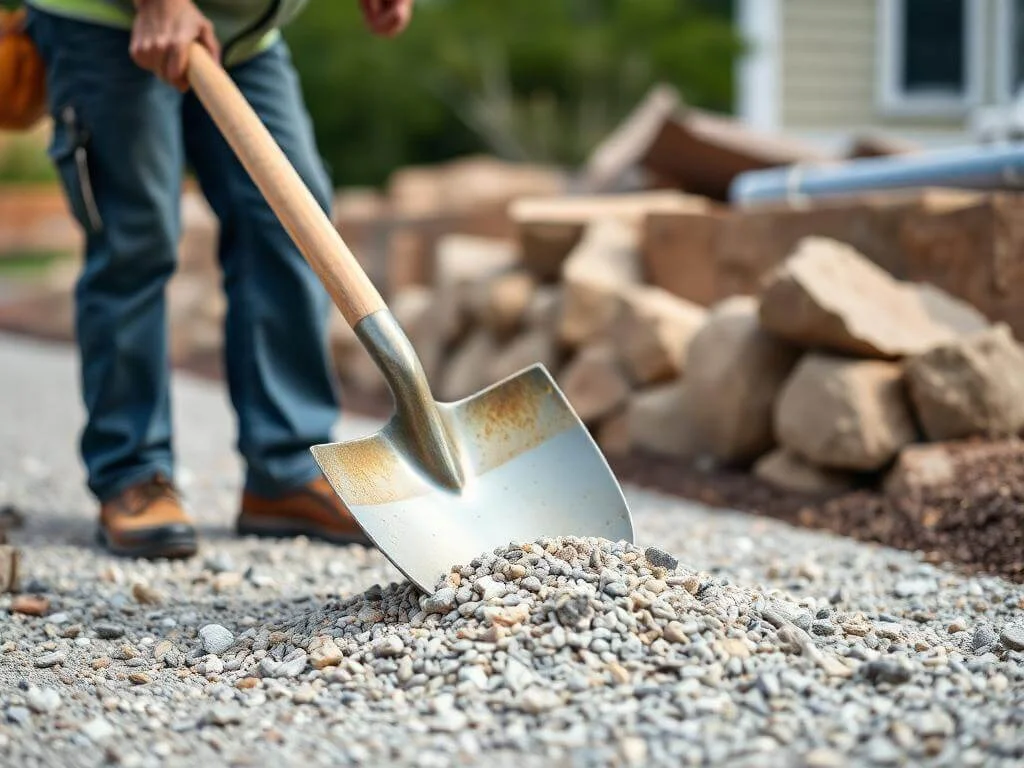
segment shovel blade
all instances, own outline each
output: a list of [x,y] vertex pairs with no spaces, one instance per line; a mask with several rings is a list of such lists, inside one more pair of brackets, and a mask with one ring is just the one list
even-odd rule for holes
[[632,518],[620,487],[598,447],[543,365],[535,365],[463,400],[437,406],[456,445],[467,481],[459,491],[446,488],[421,469],[397,416],[376,434],[351,441],[313,446],[312,451],[324,475],[370,539],[407,578],[427,593],[452,566],[466,563],[482,553],[513,542],[529,542],[541,537],[586,536],[633,542]]

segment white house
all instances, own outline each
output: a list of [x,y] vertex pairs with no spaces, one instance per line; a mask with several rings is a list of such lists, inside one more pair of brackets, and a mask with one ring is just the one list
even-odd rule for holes
[[753,127],[788,133],[831,147],[845,145],[854,133],[880,132],[934,147],[970,142],[979,134],[979,126],[992,120],[993,108],[1003,113],[1024,81],[1024,0],[737,0],[737,24],[751,51],[737,66],[737,116]]

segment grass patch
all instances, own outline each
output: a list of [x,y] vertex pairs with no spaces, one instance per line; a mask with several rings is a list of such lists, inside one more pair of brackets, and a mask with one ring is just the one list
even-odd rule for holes
[[7,136],[0,146],[0,183],[20,184],[57,181],[57,174],[47,154],[45,142],[41,141],[38,135],[28,133],[22,135],[18,134]]
[[63,251],[13,251],[15,252],[0,253],[0,279],[29,280],[43,276],[53,266],[59,262],[73,257],[71,253]]

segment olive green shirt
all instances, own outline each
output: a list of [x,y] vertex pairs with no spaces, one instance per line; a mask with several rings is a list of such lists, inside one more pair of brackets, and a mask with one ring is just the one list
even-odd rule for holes
[[[262,51],[279,37],[279,28],[296,16],[308,0],[193,0],[198,8],[213,24],[217,38],[221,43],[225,65],[236,64]],[[135,14],[133,0],[26,0],[27,4],[45,12],[107,26],[130,28]]]

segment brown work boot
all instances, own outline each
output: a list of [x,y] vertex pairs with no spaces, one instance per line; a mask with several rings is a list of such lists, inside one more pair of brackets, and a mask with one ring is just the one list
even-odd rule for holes
[[357,543],[372,547],[372,543],[357,524],[349,511],[325,479],[321,477],[290,493],[274,498],[262,497],[247,491],[243,495],[241,509],[236,526],[239,534],[273,537],[290,537],[302,535],[339,544]]
[[182,507],[178,494],[171,481],[162,476],[156,476],[128,488],[115,497],[102,503],[100,514],[99,540],[111,553],[124,556],[147,558],[177,558],[193,556],[197,549],[197,537],[193,523]]

